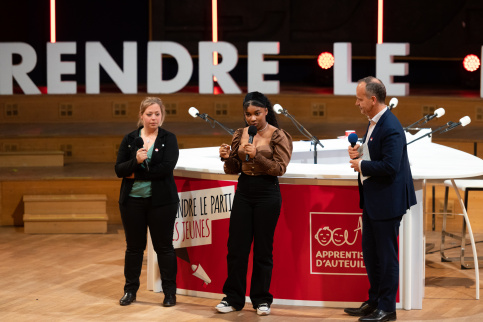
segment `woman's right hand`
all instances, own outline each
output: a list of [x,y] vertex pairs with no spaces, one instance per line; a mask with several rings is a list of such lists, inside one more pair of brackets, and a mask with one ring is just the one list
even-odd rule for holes
[[147,155],[147,149],[145,148],[139,148],[136,154],[136,159],[138,164],[140,164],[145,160],[146,160],[148,156]]
[[231,151],[230,145],[226,144],[223,143],[220,147],[219,150],[219,154],[221,158],[225,159],[229,158],[230,154],[230,149]]

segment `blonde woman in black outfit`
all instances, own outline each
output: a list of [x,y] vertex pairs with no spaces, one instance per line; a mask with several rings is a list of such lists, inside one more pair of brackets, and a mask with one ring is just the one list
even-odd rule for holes
[[120,306],[130,305],[136,298],[136,294],[139,288],[143,256],[147,241],[147,229],[149,228],[154,249],[157,253],[163,291],[165,295],[163,306],[172,306],[176,305],[176,286],[177,260],[172,241],[174,225],[179,201],[173,173],[179,154],[177,140],[175,135],[161,128],[165,115],[165,108],[160,98],[148,97],[141,102],[139,117],[138,128],[124,137],[120,146],[115,167],[116,175],[122,179],[119,201],[121,216],[125,232],[126,244],[124,273],[125,277],[124,295],[120,300]]

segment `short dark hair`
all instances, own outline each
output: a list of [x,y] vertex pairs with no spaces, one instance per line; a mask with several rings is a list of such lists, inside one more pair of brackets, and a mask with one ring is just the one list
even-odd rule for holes
[[364,82],[366,85],[366,93],[367,97],[375,96],[378,102],[385,104],[386,94],[386,89],[383,83],[378,79],[372,76],[368,76],[358,81],[358,84]]

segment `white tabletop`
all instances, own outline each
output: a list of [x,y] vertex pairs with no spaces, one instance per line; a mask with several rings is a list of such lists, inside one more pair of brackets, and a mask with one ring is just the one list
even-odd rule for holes
[[[422,139],[408,145],[408,154],[412,171],[413,179],[450,179],[474,177],[483,175],[483,160],[470,154],[448,147],[433,143],[428,139]],[[357,175],[350,166],[347,149],[350,143],[345,139],[333,139],[321,141],[325,148],[317,147],[318,164],[314,164],[314,156],[313,147],[309,141],[298,141],[293,143],[294,149],[291,161],[283,178],[342,179],[357,179]],[[219,157],[219,147],[208,147],[206,148],[184,149],[180,150],[180,154],[176,169],[190,171],[215,174],[224,174],[223,163]],[[407,141],[411,141],[409,136]]]

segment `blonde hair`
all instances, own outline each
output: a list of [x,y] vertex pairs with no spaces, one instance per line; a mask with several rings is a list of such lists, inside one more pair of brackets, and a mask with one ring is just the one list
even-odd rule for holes
[[141,103],[140,108],[140,112],[138,122],[138,127],[145,124],[143,124],[142,116],[147,108],[148,107],[154,104],[158,104],[160,106],[161,114],[161,121],[159,125],[160,127],[163,123],[165,118],[165,107],[161,99],[157,97],[146,97]]

